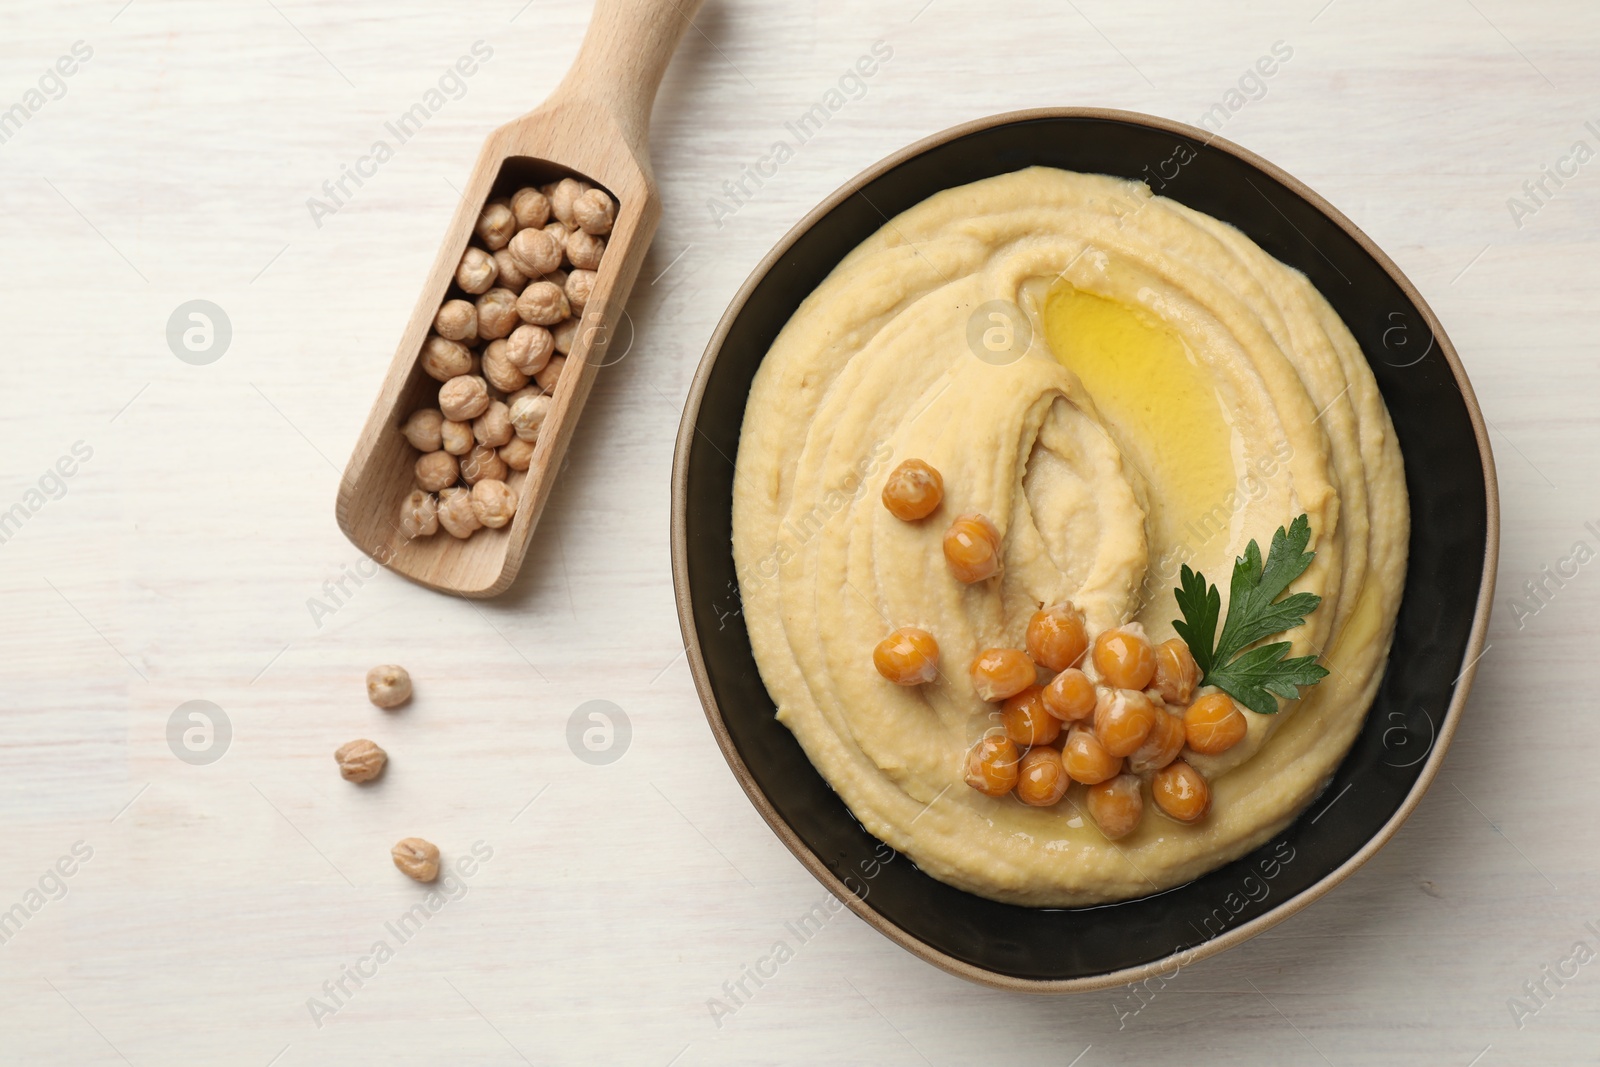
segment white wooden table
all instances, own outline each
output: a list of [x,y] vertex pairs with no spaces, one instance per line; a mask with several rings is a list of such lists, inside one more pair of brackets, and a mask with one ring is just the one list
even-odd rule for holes
[[[543,98],[576,52],[588,10],[557,0],[316,4],[303,0],[64,0],[5,11],[0,62],[0,126],[0,290],[4,311],[0,528],[0,684],[0,1063],[81,1065],[974,1063],[1567,1064],[1600,1054],[1600,963],[1565,964],[1578,940],[1600,952],[1594,749],[1600,747],[1599,564],[1563,564],[1579,541],[1600,550],[1595,312],[1600,162],[1561,162],[1578,140],[1600,151],[1600,7],[1567,2],[1304,0],[1284,4],[910,1],[710,2],[665,80],[654,128],[666,218],[629,309],[637,334],[629,356],[603,373],[525,573],[507,597],[476,607],[365,569],[332,520],[336,481],[485,131]],[[1068,102],[1119,106],[1194,121],[1220,102],[1223,133],[1283,165],[1340,206],[1410,273],[1455,338],[1494,429],[1505,523],[1499,604],[1476,690],[1440,781],[1390,847],[1325,901],[1241,948],[1187,970],[1142,1006],[1125,991],[1039,1001],[975,988],[920,963],[842,912],[731,1015],[708,1009],[823,893],[758,820],[713,746],[683,659],[668,575],[668,477],[681,400],[711,327],[753,264],[806,209],[858,170],[916,137],[998,110]],[[725,192],[879,40],[893,55],[766,183],[735,206]],[[447,84],[426,126],[317,219],[309,207],[480,39],[494,51],[471,78]],[[441,843],[449,861],[491,852],[436,910],[390,931],[422,895],[389,865],[391,842],[413,833]],[[597,767],[568,748],[568,716],[590,699],[623,708],[633,733],[624,759]],[[176,708],[196,699],[222,708],[232,729],[222,759],[204,766],[175,758],[167,733]],[[174,356],[167,320],[191,299],[214,302],[232,325],[227,350],[200,366]],[[363,735],[391,751],[387,778],[361,790],[337,779],[332,749]],[[365,703],[363,671],[391,660],[410,667],[418,698],[391,716]],[[1258,86],[1240,78],[1280,40],[1294,54]],[[1539,605],[1521,598],[1544,567],[1574,569]],[[1568,173],[1532,201],[1542,164]]]

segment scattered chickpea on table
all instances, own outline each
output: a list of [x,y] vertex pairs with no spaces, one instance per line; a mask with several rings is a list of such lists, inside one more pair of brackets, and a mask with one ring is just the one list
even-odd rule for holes
[[592,298],[599,269],[616,215],[616,204],[606,192],[578,179],[568,178],[541,186],[520,188],[509,197],[491,199],[476,221],[473,240],[454,271],[455,294],[442,302],[417,360],[425,373],[440,383],[436,405],[410,414],[398,429],[418,455],[413,472],[415,488],[400,503],[398,527],[405,538],[431,537],[440,529],[461,540],[480,530],[504,528],[515,517],[522,473],[528,471],[567,359],[578,342],[581,319]]

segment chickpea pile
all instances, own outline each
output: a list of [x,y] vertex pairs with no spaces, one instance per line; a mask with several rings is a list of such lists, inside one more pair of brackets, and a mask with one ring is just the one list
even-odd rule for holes
[[476,222],[473,240],[459,262],[449,296],[440,307],[418,359],[422,370],[440,384],[437,406],[413,411],[399,430],[416,452],[414,489],[400,504],[399,527],[407,538],[433,536],[440,528],[462,540],[481,529],[505,527],[515,516],[522,473],[528,470],[566,360],[577,343],[582,317],[592,295],[617,207],[608,194],[574,178],[517,190],[511,197],[490,199]]
[[[1028,806],[1050,807],[1064,800],[1076,811],[1084,811],[1109,840],[1122,839],[1141,825],[1147,797],[1163,815],[1184,824],[1200,822],[1211,808],[1210,782],[1183,756],[1224,753],[1246,737],[1248,720],[1231,698],[1221,691],[1195,692],[1200,672],[1186,644],[1177,637],[1154,645],[1137,621],[1108,629],[1090,639],[1083,615],[1071,602],[1040,606],[1028,622],[1022,648],[982,648],[970,661],[968,676],[975,696],[997,707],[988,714],[996,721],[966,754],[963,774],[969,787],[994,798],[1011,794]],[[953,518],[943,535],[942,548],[951,576],[965,584],[982,583],[1002,572],[1002,536],[991,519],[971,511]],[[913,625],[895,630],[874,649],[873,664],[884,679],[902,686],[925,685],[940,679],[940,650],[935,635]],[[901,522],[918,523],[940,510],[945,485],[939,472],[922,460],[910,459],[891,472],[881,495],[886,509]]]

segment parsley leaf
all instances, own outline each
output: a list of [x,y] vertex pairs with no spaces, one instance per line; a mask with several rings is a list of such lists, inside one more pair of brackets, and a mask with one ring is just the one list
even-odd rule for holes
[[1243,556],[1236,558],[1227,613],[1219,640],[1216,633],[1221,611],[1219,589],[1184,564],[1175,598],[1185,619],[1173,621],[1174,628],[1187,644],[1202,674],[1201,684],[1216,685],[1251,710],[1261,714],[1274,714],[1280,709],[1276,698],[1297,699],[1300,687],[1316,684],[1330,672],[1316,664],[1314,656],[1285,658],[1291,646],[1287,641],[1251,648],[1258,641],[1301,625],[1305,617],[1319,606],[1322,597],[1306,591],[1277,599],[1308,567],[1316,554],[1306,550],[1310,537],[1309,517],[1303,513],[1286,528],[1277,529],[1264,563],[1256,540],[1250,541]]

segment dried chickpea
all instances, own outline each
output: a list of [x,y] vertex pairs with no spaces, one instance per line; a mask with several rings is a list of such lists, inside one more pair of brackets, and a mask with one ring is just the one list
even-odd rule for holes
[[425,341],[419,361],[422,368],[430,377],[442,382],[471,372],[473,353],[466,346],[435,334]]
[[472,508],[470,489],[456,487],[442,490],[439,495],[438,515],[440,524],[449,534],[460,539],[466,538],[482,526]]
[[387,761],[387,755],[383,749],[370,740],[358,739],[347,743],[336,750],[334,755],[343,778],[348,781],[362,783],[373,780],[381,774]]
[[567,318],[553,328],[552,333],[553,344],[557,352],[564,356],[570,354],[578,339],[580,320],[576,318]]
[[1141,625],[1135,622],[1104,631],[1096,637],[1093,648],[1092,659],[1101,682],[1114,688],[1142,690],[1149,686],[1155,671],[1155,653]]
[[1123,758],[1113,756],[1107,751],[1092,731],[1075,725],[1070,731],[1062,750],[1063,763],[1069,775],[1073,780],[1089,785],[1094,785],[1111,778],[1122,772]]
[[435,317],[434,327],[438,335],[450,340],[471,344],[477,340],[477,310],[474,304],[466,300],[452,299],[442,304]]
[[1123,838],[1137,828],[1142,818],[1143,802],[1140,779],[1132,774],[1120,774],[1115,777],[1089,787],[1087,791],[1086,804],[1090,817],[1105,836],[1114,841]]
[[574,206],[577,199],[590,188],[588,184],[572,178],[564,178],[557,182],[554,187],[548,194],[551,213],[560,223],[569,228],[575,226]]
[[943,494],[943,480],[939,471],[923,460],[914,458],[903,461],[889,474],[881,493],[882,504],[897,518],[909,522],[918,521],[933,513],[941,505]]
[[509,408],[514,408],[517,401],[526,397],[535,397],[545,395],[543,391],[535,384],[531,384],[508,395],[503,399]]
[[1059,802],[1071,784],[1071,780],[1064,767],[1060,753],[1052,747],[1031,748],[1021,758],[1015,790],[1018,799],[1031,806],[1046,807]]
[[443,451],[459,458],[469,452],[475,443],[475,439],[470,422],[446,420],[441,423],[441,435]]
[[484,479],[474,484],[471,494],[471,507],[480,524],[488,528],[500,528],[509,523],[515,514],[517,498],[502,479]]
[[546,395],[520,397],[509,409],[509,417],[514,433],[521,439],[531,442],[536,440],[539,432],[553,405],[551,398]]
[[1157,708],[1155,723],[1143,744],[1128,757],[1128,769],[1135,774],[1147,774],[1166,766],[1178,757],[1186,741],[1186,734],[1182,717]]
[[597,270],[600,265],[606,245],[605,238],[593,235],[580,230],[575,230],[568,236],[565,247],[567,259],[575,269]]
[[490,401],[486,382],[483,378],[473,375],[465,375],[448,380],[439,390],[439,407],[445,418],[454,421],[469,421],[487,409]]
[[1050,744],[1060,735],[1061,721],[1046,711],[1041,700],[1043,686],[1034,685],[1006,699],[999,717],[1001,727],[1007,736],[1021,747],[1031,748]]
[[511,393],[527,385],[529,378],[510,360],[508,339],[496,339],[485,346],[482,357],[482,369],[483,375],[493,387],[505,393]]
[[1180,822],[1191,823],[1199,820],[1208,812],[1211,798],[1209,784],[1204,777],[1189,764],[1179,759],[1156,771],[1151,782],[1152,799],[1164,813]]
[[493,286],[498,274],[498,270],[494,256],[482,249],[475,247],[468,247],[464,252],[455,274],[456,283],[463,291],[476,296],[487,291]]
[[1093,715],[1097,702],[1097,695],[1093,684],[1085,673],[1075,668],[1069,668],[1059,672],[1046,686],[1041,698],[1045,709],[1058,718],[1070,722],[1086,719]]
[[564,286],[564,290],[574,314],[580,314],[591,300],[598,273],[592,270],[575,269],[569,273]]
[[521,320],[536,325],[551,326],[568,317],[570,309],[564,293],[560,287],[550,281],[535,281],[528,285],[516,300],[516,310]]
[[439,872],[439,848],[424,839],[414,837],[403,839],[390,850],[395,867],[414,880],[423,883],[431,883],[437,879]]
[[504,481],[510,471],[493,447],[482,445],[475,445],[472,449],[460,462],[461,478],[472,486],[486,480]]
[[365,683],[369,701],[378,707],[387,709],[397,707],[409,700],[413,692],[412,682],[408,672],[399,665],[388,664],[374,667],[367,672]]
[[425,454],[416,461],[414,474],[417,486],[426,491],[434,492],[452,485],[457,481],[459,474],[458,464],[455,456],[442,450]]
[[982,651],[972,662],[969,671],[974,690],[981,700],[994,702],[1003,701],[1035,684],[1037,680],[1036,668],[1025,652],[1017,649],[993,648]]
[[513,430],[510,422],[508,405],[500,401],[492,401],[485,412],[473,420],[472,427],[473,436],[478,443],[497,448],[506,444],[513,438]]
[[1227,751],[1244,738],[1248,730],[1248,722],[1230,697],[1225,692],[1211,692],[1200,697],[1183,712],[1183,720],[1189,748],[1198,753],[1212,755]]
[[508,289],[496,286],[477,299],[478,323],[478,335],[484,340],[493,340],[508,336],[520,322],[517,310],[517,295]]
[[516,192],[510,199],[510,206],[518,226],[522,228],[532,227],[536,228],[544,226],[548,221],[550,213],[549,200],[538,188],[524,187]]
[[554,351],[553,335],[546,327],[530,324],[522,324],[516,328],[506,340],[506,354],[514,366],[526,375],[533,375],[544,368]]
[[541,229],[522,229],[512,239],[506,248],[526,275],[533,277],[543,276],[559,268],[562,260],[563,249],[552,236]]
[[582,231],[594,235],[604,235],[611,231],[615,218],[615,204],[607,194],[598,189],[590,189],[582,194],[573,202],[572,211],[573,221]]
[[412,413],[401,426],[401,433],[414,448],[421,452],[430,452],[439,450],[441,446],[441,426],[444,420],[440,411],[432,408],[424,408]]
[[554,220],[545,225],[542,229],[551,236],[565,250],[567,240],[573,228]]
[[519,292],[532,280],[520,267],[507,249],[502,249],[493,253],[497,269],[497,285],[513,292]]
[[529,469],[535,448],[535,442],[513,436],[511,440],[497,450],[501,458],[512,471],[525,471]]
[[475,231],[486,247],[492,251],[504,248],[516,231],[516,220],[508,203],[503,199],[490,200],[479,216],[475,225]]
[[902,627],[893,632],[876,646],[873,653],[873,663],[879,674],[896,685],[913,686],[932,682],[938,675],[939,649],[935,637],[926,631],[915,627]]
[[437,532],[438,528],[436,499],[430,493],[417,489],[411,492],[402,500],[399,517],[399,527],[404,536],[408,539],[431,536]]
[[1129,756],[1140,748],[1156,725],[1157,708],[1142,691],[1119,689],[1100,693],[1093,720],[1095,733],[1110,756],[1122,757]]
[[956,579],[968,584],[980,582],[1000,572],[1000,535],[993,523],[981,514],[969,513],[957,517],[943,537],[943,552]]
[[992,797],[1004,796],[1016,786],[1019,775],[1019,754],[1014,742],[1000,734],[986,734],[969,751],[966,758],[965,781],[970,787]]
[[539,387],[547,393],[553,393],[567,361],[567,357],[558,355],[551,358],[545,366],[535,374],[535,380]]
[[1077,666],[1089,646],[1083,615],[1072,603],[1064,601],[1041,609],[1032,615],[1026,633],[1026,647],[1037,663],[1051,671],[1060,671]]
[[1172,638],[1155,647],[1156,667],[1152,684],[1166,703],[1179,706],[1187,705],[1197,683],[1199,674],[1198,667],[1186,643],[1178,638]]

